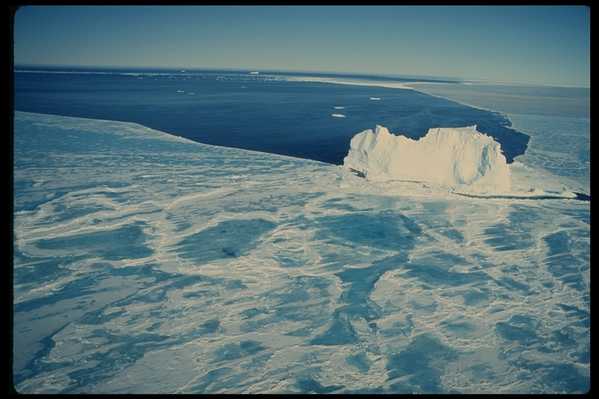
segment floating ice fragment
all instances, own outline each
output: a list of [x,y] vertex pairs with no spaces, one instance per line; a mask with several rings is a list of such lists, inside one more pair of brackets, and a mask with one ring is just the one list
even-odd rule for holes
[[382,99],[378,97],[370,97],[370,100],[376,101],[380,101]]
[[344,118],[347,117],[343,114],[334,113],[330,115],[333,117],[340,118]]

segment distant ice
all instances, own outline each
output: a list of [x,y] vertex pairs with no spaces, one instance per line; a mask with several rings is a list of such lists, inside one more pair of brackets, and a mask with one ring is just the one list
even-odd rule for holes
[[332,108],[337,109],[345,109],[345,107],[343,106],[335,106]]
[[331,114],[332,117],[341,118],[345,118],[346,116],[347,115],[336,113]]
[[368,99],[375,101],[379,101],[382,99],[378,97],[371,97]]
[[[296,82],[311,82],[324,83],[348,85],[378,87],[401,89],[416,90],[406,84],[395,81],[387,81],[363,79],[343,78],[316,77],[306,76],[287,76],[283,77],[277,77],[278,80],[282,80]],[[418,82],[409,82],[413,84]]]

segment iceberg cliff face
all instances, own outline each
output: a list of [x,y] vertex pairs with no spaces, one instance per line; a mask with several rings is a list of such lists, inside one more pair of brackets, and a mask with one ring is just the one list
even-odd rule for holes
[[511,185],[510,170],[499,144],[491,137],[477,131],[475,126],[456,128],[430,128],[426,135],[418,140],[413,140],[404,136],[397,136],[390,133],[387,128],[377,125],[375,131],[369,129],[357,134],[352,138],[348,155],[344,159],[344,167],[360,172],[368,179],[376,181],[395,180],[405,180],[432,183],[449,188],[475,192],[490,192],[494,193],[510,191]]

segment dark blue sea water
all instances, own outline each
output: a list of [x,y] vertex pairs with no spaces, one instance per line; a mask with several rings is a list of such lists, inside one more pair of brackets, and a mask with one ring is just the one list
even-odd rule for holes
[[[141,73],[128,70],[39,70],[33,73],[31,68],[17,67],[15,74],[15,110],[22,111],[141,123],[146,126],[204,143],[255,150],[341,164],[348,150],[350,140],[356,133],[380,124],[413,138],[421,137],[432,127],[456,127],[476,124],[479,130],[493,136],[500,143],[509,163],[516,156],[524,153],[529,137],[510,128],[510,122],[501,114],[466,106],[452,101],[411,90],[379,87],[343,85],[329,83],[288,81],[286,73],[259,75],[235,71],[186,71],[146,70]],[[333,117],[334,112],[346,117]],[[335,77],[328,73],[319,77]],[[404,82],[410,79],[395,78]]]

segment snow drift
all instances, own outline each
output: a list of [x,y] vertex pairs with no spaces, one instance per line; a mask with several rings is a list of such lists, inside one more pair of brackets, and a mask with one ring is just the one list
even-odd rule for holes
[[417,141],[404,136],[397,136],[390,133],[387,128],[377,125],[375,131],[369,129],[355,135],[351,140],[349,153],[344,159],[344,167],[360,172],[368,179],[373,181],[402,180],[431,183],[449,188],[472,192],[487,193],[509,192],[511,188],[511,180],[510,169],[502,152],[500,144],[491,137],[476,130],[476,126],[453,128],[430,128],[426,135]]

